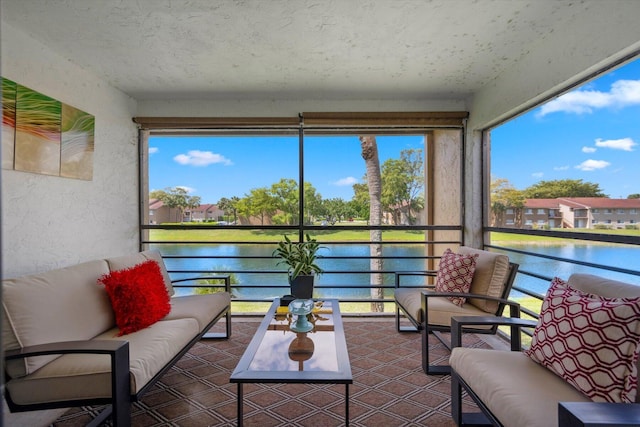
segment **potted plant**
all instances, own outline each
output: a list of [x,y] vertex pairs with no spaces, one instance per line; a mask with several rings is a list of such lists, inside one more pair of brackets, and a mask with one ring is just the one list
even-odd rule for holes
[[320,246],[315,239],[312,239],[307,233],[305,242],[292,242],[288,236],[284,235],[282,240],[278,243],[278,247],[273,251],[273,255],[282,259],[277,265],[284,264],[288,265],[289,283],[291,287],[291,293],[295,298],[306,299],[312,298],[313,290],[314,276],[322,274],[322,269],[316,264],[318,256],[317,252],[324,247]]

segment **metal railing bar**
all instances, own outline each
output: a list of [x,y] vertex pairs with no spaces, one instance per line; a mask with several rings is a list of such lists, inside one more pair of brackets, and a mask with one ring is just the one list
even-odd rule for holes
[[544,299],[544,295],[534,292],[518,286],[513,286],[511,291],[517,291],[524,294],[541,300]]
[[550,282],[553,278],[549,276],[544,275],[532,272],[527,270],[519,269],[518,272],[524,275],[525,275],[543,280]]
[[[211,245],[215,244],[226,245],[265,245],[277,245],[278,241],[215,241],[211,240],[203,241],[198,240],[188,241],[147,240],[142,240],[142,244],[155,244],[160,245],[169,244],[173,245],[177,244],[194,245]],[[337,245],[370,244],[368,245],[379,244],[392,246],[395,245],[418,245],[441,244],[461,244],[461,242],[456,240],[446,241],[384,241],[380,242],[364,241],[322,241],[318,240],[318,243],[322,245],[328,244]]]
[[[279,260],[279,258],[271,256],[249,255],[168,255],[162,257],[166,259],[242,259],[254,259],[275,260]],[[367,256],[363,255],[347,256],[322,256],[318,255],[318,260],[327,259],[383,259],[383,260],[387,259],[391,260],[398,259],[436,259],[441,258],[434,256],[411,256],[407,255],[399,256]]]
[[580,240],[601,242],[612,243],[625,244],[640,245],[640,236],[610,234],[582,232],[575,232],[548,230],[535,230],[519,229],[492,227],[485,227],[483,231],[504,233],[511,234],[533,235],[547,237],[552,237],[575,240]]
[[522,254],[535,257],[548,259],[563,262],[595,268],[604,270],[617,272],[636,276],[640,276],[640,271],[633,270],[617,267],[582,261],[559,257],[516,249],[493,245],[487,244],[486,247]]
[[223,230],[227,229],[232,230],[263,230],[267,231],[278,230],[293,230],[320,231],[339,231],[343,230],[356,231],[381,230],[385,231],[400,230],[445,230],[462,230],[462,225],[375,225],[351,225],[329,226],[315,226],[307,225],[303,226],[297,225],[261,225],[259,226],[253,225],[160,225],[142,224],[140,229],[152,230],[156,229],[163,230]]

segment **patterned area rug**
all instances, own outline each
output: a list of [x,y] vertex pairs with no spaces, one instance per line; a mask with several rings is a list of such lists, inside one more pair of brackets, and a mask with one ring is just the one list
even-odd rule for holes
[[[350,426],[454,426],[450,413],[450,376],[427,376],[421,369],[420,335],[416,333],[397,333],[393,321],[387,320],[368,321],[345,319],[344,325],[354,381],[350,388]],[[240,320],[233,323],[232,339],[224,341],[204,340],[197,344],[139,401],[132,405],[132,425],[136,427],[167,426],[236,426],[236,385],[229,383],[229,377],[259,324]],[[303,427],[318,426],[327,427],[344,425],[344,385],[268,384],[246,384],[244,388],[244,421],[246,426],[298,426]],[[70,410],[53,423],[53,427],[85,426],[99,411],[100,407],[81,407]],[[446,363],[448,351],[432,337],[432,356],[437,363]],[[472,335],[466,335],[464,346],[486,346],[485,342]],[[470,399],[465,410],[473,409]]]

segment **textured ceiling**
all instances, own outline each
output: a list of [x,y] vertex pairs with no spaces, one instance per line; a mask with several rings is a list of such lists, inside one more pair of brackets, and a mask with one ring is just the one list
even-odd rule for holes
[[67,59],[95,73],[123,91],[138,99],[201,99],[226,97],[232,99],[421,99],[432,98],[465,99],[521,59],[532,45],[577,16],[593,1],[499,0],[146,0],[2,0],[3,21],[27,33]]

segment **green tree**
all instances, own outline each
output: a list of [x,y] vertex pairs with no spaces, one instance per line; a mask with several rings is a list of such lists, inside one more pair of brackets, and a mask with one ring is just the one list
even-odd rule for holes
[[400,159],[388,159],[382,166],[382,191],[381,200],[385,209],[392,214],[392,220],[395,226],[401,224],[403,219],[403,215],[410,224],[414,224],[416,220],[415,213],[424,208],[424,200],[423,196],[424,180],[422,150],[418,149],[401,150]]
[[541,181],[523,190],[525,198],[531,198],[540,199],[545,198],[574,197],[608,197],[602,191],[597,183],[584,182],[580,179],[564,179],[562,180]]
[[200,206],[201,201],[199,196],[189,196],[188,190],[182,187],[172,187],[161,190],[155,190],[150,193],[149,197],[161,200],[163,204],[172,209],[177,209],[179,213],[179,218],[176,218],[176,222],[181,222],[184,215],[184,211],[187,209],[193,209]]
[[627,199],[640,199],[640,193],[634,193],[629,195],[628,194]]
[[219,200],[217,204],[218,208],[224,211],[225,215],[232,215],[234,223],[237,223],[237,219],[238,213],[237,205],[240,199],[238,196],[234,196],[229,199],[224,197]]
[[349,203],[351,210],[355,212],[358,217],[363,219],[369,222],[370,208],[369,210],[370,200],[366,173],[363,179],[363,183],[357,183],[352,186],[354,191],[354,195],[352,199]]
[[348,216],[350,216],[351,210],[347,202],[346,202],[341,198],[333,198],[329,199],[323,200],[323,214],[326,219],[330,225],[335,225],[336,222],[344,220]]
[[298,192],[298,185],[296,181],[292,179],[286,179],[284,178],[271,186],[270,191],[274,198],[275,198],[276,208],[281,211],[281,216],[284,224],[297,225],[299,220],[298,213],[298,203],[299,199]]
[[491,226],[496,226],[499,224],[504,224],[504,218],[507,208],[513,208],[515,216],[514,221],[516,227],[522,227],[522,216],[525,203],[524,193],[516,189],[507,179],[502,178],[492,179],[490,186],[491,199],[490,203],[491,217],[490,222]]
[[310,182],[304,182],[304,197],[306,222],[309,224],[313,223],[314,219],[322,215],[322,201],[323,203],[322,197],[313,186]]
[[259,217],[262,225],[264,225],[265,218],[270,217],[276,212],[277,206],[277,200],[272,195],[268,188],[262,187],[250,190],[250,194],[245,197],[251,202],[248,203],[250,216],[255,216]]

